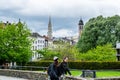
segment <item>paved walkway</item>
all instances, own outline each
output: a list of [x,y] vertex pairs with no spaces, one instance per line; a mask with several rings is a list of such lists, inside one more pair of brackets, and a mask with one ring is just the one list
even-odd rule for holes
[[29,79],[18,78],[5,76],[0,76],[0,80],[27,80]]

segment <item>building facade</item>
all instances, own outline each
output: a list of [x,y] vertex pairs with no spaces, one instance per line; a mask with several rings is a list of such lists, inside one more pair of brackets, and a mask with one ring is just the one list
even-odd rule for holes
[[34,61],[40,58],[41,58],[41,56],[37,51],[37,50],[41,50],[41,49],[45,48],[45,42],[46,44],[45,39],[45,38],[37,33],[32,33],[31,37],[32,37],[33,40],[32,47],[33,54],[32,55],[31,61]]

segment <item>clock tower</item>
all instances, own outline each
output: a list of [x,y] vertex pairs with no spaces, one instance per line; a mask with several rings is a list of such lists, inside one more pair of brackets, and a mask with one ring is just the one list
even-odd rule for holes
[[80,19],[78,24],[79,28],[79,31],[78,38],[80,38],[83,30],[83,26],[84,24],[82,19]]

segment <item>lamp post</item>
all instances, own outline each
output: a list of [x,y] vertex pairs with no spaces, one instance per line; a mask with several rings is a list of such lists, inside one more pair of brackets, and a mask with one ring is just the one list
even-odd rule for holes
[[120,61],[120,43],[117,43],[116,45],[117,55],[116,53],[117,61]]

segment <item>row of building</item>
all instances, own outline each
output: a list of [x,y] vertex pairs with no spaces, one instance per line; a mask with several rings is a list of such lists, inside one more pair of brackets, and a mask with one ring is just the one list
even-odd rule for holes
[[58,38],[54,37],[51,39],[50,39],[46,36],[42,36],[38,33],[36,32],[31,34],[31,38],[35,40],[32,42],[32,48],[33,54],[31,60],[32,61],[34,61],[41,58],[41,56],[37,51],[37,50],[41,50],[45,48],[54,48],[55,44],[54,43],[58,41],[63,41],[65,43],[69,43],[70,45],[74,45],[76,42],[71,39],[73,38],[67,37],[60,37]]
[[[54,47],[54,43],[60,40],[61,41],[65,42],[66,44],[66,42],[70,44],[71,45],[73,45],[77,43],[79,38],[80,38],[83,28],[83,24],[84,26],[82,19],[79,20],[78,27],[79,25],[78,31],[79,35],[78,36],[68,37],[53,37],[52,32],[52,28],[51,17],[49,17],[48,28],[48,30],[47,35],[42,35],[44,36],[41,35],[37,32],[32,32],[30,37],[34,40],[32,43],[32,48],[31,48],[33,52],[32,58],[29,60],[33,61],[37,60],[41,58],[41,56],[42,55],[38,54],[37,50],[41,50],[45,48],[52,47]],[[8,25],[12,24],[7,21],[7,22],[3,24],[5,25],[10,24]],[[20,23],[20,18],[19,21]]]
[[71,45],[75,45],[78,41],[78,40],[80,37],[82,33],[83,27],[84,24],[82,19],[79,20],[78,27],[78,33],[79,35],[78,36],[68,37],[60,37],[56,38],[58,37],[53,37],[52,32],[52,28],[51,17],[49,17],[48,28],[47,36],[43,35],[45,36],[42,36],[38,33],[37,32],[33,33],[32,33],[31,37],[34,38],[33,44],[32,45],[33,55],[31,59],[31,61],[33,61],[38,59],[42,56],[36,52],[36,50],[40,50],[47,47],[54,47],[54,42],[61,40],[61,41],[69,43]]

